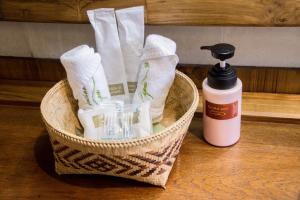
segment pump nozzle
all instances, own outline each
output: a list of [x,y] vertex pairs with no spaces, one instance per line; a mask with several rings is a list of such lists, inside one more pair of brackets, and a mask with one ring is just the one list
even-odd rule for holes
[[213,57],[218,59],[222,61],[223,61],[230,58],[234,56],[235,47],[232,45],[224,43],[220,43],[212,46],[203,46],[202,45],[201,50],[210,50],[212,54]]
[[211,47],[213,46],[201,46],[200,49],[203,50],[211,50]]
[[231,88],[236,84],[237,76],[235,69],[232,68],[225,60],[230,58],[234,56],[235,48],[233,45],[228,44],[224,43],[219,43],[221,44],[217,44],[210,46],[202,46],[201,49],[204,50],[210,50],[213,57],[220,60],[220,62],[209,69],[207,81],[209,86],[216,89],[227,89]]
[[224,43],[220,43],[212,46],[203,46],[199,49],[204,50],[210,50],[212,54],[212,56],[220,60],[220,66],[221,68],[225,68],[226,67],[226,63],[225,60],[230,58],[234,56],[235,47],[232,45]]

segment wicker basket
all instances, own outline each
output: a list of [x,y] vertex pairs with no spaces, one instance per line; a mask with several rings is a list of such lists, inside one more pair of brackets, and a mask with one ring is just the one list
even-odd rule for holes
[[172,86],[168,96],[164,113],[164,117],[161,124],[165,129],[151,136],[144,138],[125,141],[93,141],[77,136],[78,130],[82,129],[77,117],[77,103],[74,99],[70,88],[66,80],[61,81],[48,91],[41,103],[41,111],[43,119],[49,134],[53,149],[55,161],[55,169],[58,174],[102,174],[127,178],[149,183],[164,187],[166,183],[174,162],[198,104],[198,91],[192,80],[182,73],[177,71],[175,80]]

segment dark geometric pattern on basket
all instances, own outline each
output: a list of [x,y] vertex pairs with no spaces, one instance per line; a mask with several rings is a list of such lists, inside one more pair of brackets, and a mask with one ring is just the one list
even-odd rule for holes
[[109,172],[118,175],[138,176],[143,177],[148,177],[152,175],[161,175],[167,171],[166,167],[171,167],[177,156],[182,142],[185,134],[177,140],[172,143],[164,148],[160,151],[149,151],[143,154],[130,154],[123,157],[116,155],[109,156],[102,154],[85,153],[62,144],[56,140],[52,142],[53,149],[54,153],[55,161],[63,165],[68,168],[79,169],[77,170],[95,171],[103,173],[107,173]]

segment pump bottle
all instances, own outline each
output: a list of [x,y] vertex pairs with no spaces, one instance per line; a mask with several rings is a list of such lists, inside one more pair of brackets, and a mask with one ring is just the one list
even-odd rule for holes
[[235,47],[229,44],[222,43],[211,46],[202,46],[201,49],[210,50],[213,57],[221,61],[209,69],[207,78],[203,82],[202,86],[203,90],[203,121],[204,137],[207,142],[215,146],[226,147],[237,143],[240,137],[241,115],[241,106],[242,84],[241,80],[237,77],[236,70],[229,65],[226,60],[234,56]]

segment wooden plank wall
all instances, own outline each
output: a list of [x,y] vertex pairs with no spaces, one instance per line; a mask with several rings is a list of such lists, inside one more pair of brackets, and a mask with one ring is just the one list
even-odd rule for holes
[[[300,26],[300,0],[225,0],[221,1],[217,0],[182,0],[178,1],[172,0],[104,0],[58,0],[54,1],[46,0],[32,0],[28,1],[18,0],[2,0],[0,3],[0,20],[15,21],[46,22],[81,23],[87,23],[86,10],[102,7],[110,7],[121,8],[140,5],[145,5],[145,20],[147,24],[152,24],[159,25],[164,24],[187,25],[213,25],[262,26]],[[243,82],[244,91],[254,92],[290,93],[300,94],[300,69],[290,68],[279,68],[257,67],[237,67],[238,73]],[[47,59],[0,57],[0,80],[40,81],[42,82],[46,81],[55,82],[65,77],[65,72],[58,60]],[[185,65],[178,68],[192,78],[199,88],[201,88],[201,83],[206,75],[208,67],[206,66]]]
[[93,9],[103,7],[107,7],[120,8],[141,5],[145,5],[145,0],[104,0],[55,0],[57,1],[49,0],[42,0],[44,1],[36,0],[27,1],[19,0],[2,0],[0,3],[0,20],[17,21],[47,22],[57,22],[80,23],[86,23],[88,20],[86,14],[86,10]]
[[227,25],[250,26],[300,26],[300,0],[209,0],[133,0],[58,0],[54,1],[48,0],[32,0],[28,1],[20,0],[2,0],[0,3],[0,20],[15,21],[50,22],[87,23],[86,10],[102,7],[110,7],[121,8],[140,5],[145,5],[146,14],[145,16],[147,24],[165,24],[188,25]]
[[[259,92],[282,93],[300,94],[300,68],[283,68],[261,67],[241,67],[237,66],[236,68],[239,76],[243,83],[243,91],[248,92]],[[57,82],[65,77],[65,71],[60,63],[59,59],[44,59],[26,58],[4,57],[0,57],[0,80],[40,81],[46,81]],[[209,66],[197,65],[190,65],[180,64],[177,68],[192,78],[199,89],[201,89],[202,82],[205,77]]]
[[274,26],[297,26],[300,22],[300,0],[182,0],[178,1],[172,0],[151,0],[147,2],[148,22],[152,24],[171,24],[194,25],[229,25]]
[[[238,76],[241,80],[243,84],[243,92],[254,92],[277,93],[300,94],[300,68],[289,68],[267,67],[243,66],[235,66]],[[210,66],[196,65],[179,65],[178,69],[188,75],[192,79],[199,89],[203,88],[202,87],[202,82],[207,75],[207,71]]]

